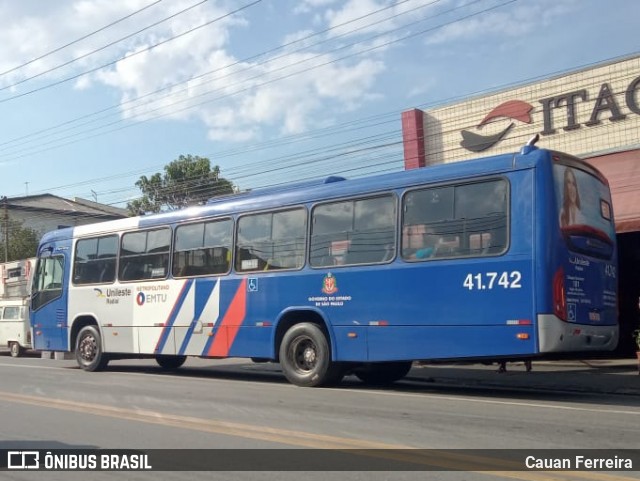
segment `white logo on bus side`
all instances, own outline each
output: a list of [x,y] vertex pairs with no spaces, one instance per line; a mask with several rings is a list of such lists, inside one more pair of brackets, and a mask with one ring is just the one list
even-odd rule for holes
[[520,271],[513,271],[509,272],[502,272],[468,273],[464,279],[463,286],[470,290],[490,290],[498,288],[511,289],[518,289],[522,287],[521,284],[522,276]]

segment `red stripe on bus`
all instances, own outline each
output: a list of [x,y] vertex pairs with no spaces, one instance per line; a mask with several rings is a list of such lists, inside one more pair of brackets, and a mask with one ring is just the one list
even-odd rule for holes
[[246,279],[243,279],[225,315],[218,328],[218,331],[208,351],[208,355],[214,357],[227,357],[234,340],[240,326],[245,318],[246,312]]

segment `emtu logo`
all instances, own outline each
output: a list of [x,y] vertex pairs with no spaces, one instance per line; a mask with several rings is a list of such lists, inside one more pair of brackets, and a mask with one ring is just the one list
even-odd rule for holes
[[[484,125],[495,119],[502,117],[519,121],[528,124],[532,122],[530,113],[533,108],[533,106],[524,101],[515,100],[502,103],[491,111],[475,128],[481,129]],[[463,138],[461,145],[466,149],[475,152],[481,152],[491,147],[501,141],[514,126],[515,122],[511,122],[506,128],[497,134],[484,136],[462,129],[461,134]]]

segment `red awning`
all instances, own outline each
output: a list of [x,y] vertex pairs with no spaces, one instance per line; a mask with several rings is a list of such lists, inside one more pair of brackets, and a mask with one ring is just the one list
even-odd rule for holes
[[617,233],[640,231],[640,150],[632,150],[621,152],[585,159],[603,173],[609,182],[612,194],[612,200]]

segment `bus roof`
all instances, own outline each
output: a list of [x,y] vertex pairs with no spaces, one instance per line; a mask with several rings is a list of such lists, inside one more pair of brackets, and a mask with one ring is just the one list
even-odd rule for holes
[[51,231],[43,236],[41,243],[67,239],[80,236],[165,225],[214,216],[232,215],[252,211],[310,203],[339,198],[386,191],[428,183],[436,183],[454,179],[462,179],[533,167],[543,159],[549,156],[550,150],[534,148],[524,154],[512,153],[477,159],[434,165],[427,167],[347,180],[341,177],[334,176],[309,182],[285,184],[212,199],[205,205],[190,207],[174,211],[84,225]]

